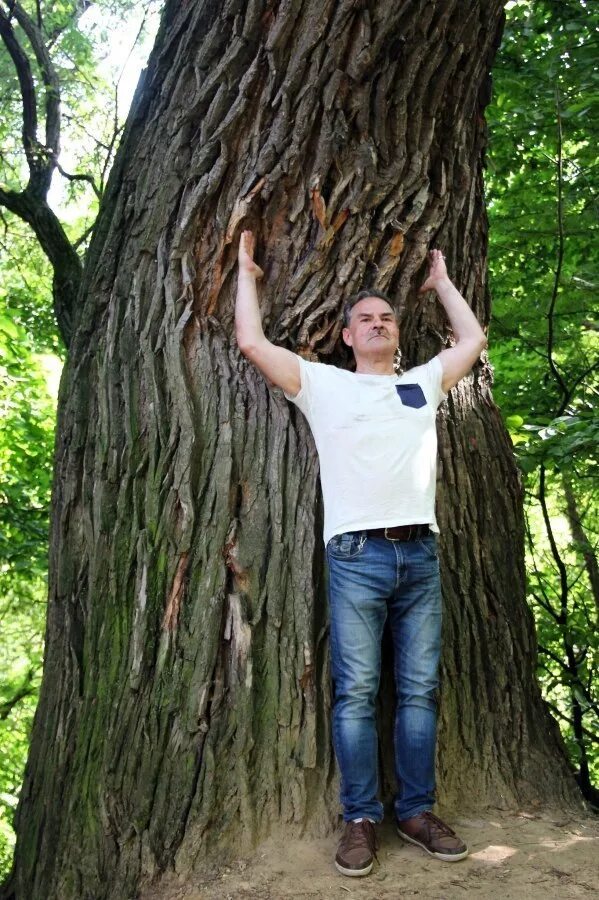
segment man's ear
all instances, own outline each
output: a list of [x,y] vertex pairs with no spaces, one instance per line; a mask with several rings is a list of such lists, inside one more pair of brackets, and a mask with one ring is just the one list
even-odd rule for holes
[[342,337],[344,342],[348,347],[352,347],[352,342],[350,330],[345,326],[342,331]]

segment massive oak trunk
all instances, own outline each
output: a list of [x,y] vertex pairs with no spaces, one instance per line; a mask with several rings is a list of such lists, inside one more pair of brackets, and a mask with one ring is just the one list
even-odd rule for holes
[[[330,740],[327,620],[317,459],[305,421],[241,356],[232,337],[237,237],[242,226],[257,232],[265,325],[269,337],[311,358],[339,362],[339,312],[343,297],[365,285],[386,290],[403,306],[403,361],[422,362],[440,350],[448,336],[440,304],[416,296],[428,247],[443,247],[454,279],[483,323],[489,319],[482,175],[489,70],[501,31],[500,0],[222,2],[168,2],[156,47],[136,99],[89,253],[75,334],[61,387],[54,490],[47,650],[43,685],[19,812],[17,863],[7,896],[68,900],[132,897],[141,881],[170,867],[189,874],[218,841],[221,852],[246,847],[278,822],[309,830],[330,828],[337,811],[336,775]],[[439,752],[440,798],[445,806],[576,801],[556,730],[541,703],[534,676],[535,652],[532,620],[525,606],[520,486],[507,436],[490,395],[491,370],[483,364],[454,391],[440,416],[439,517],[442,535],[446,619]],[[380,724],[387,738],[392,709],[386,683]],[[392,781],[385,752],[385,790]]]

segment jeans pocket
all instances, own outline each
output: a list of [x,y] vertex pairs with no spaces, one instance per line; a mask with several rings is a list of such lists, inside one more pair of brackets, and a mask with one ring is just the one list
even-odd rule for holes
[[418,543],[423,549],[428,557],[432,559],[438,559],[438,548],[436,535],[432,534],[419,540]]
[[367,538],[365,532],[361,531],[357,531],[334,535],[329,541],[327,545],[327,553],[334,558],[346,560],[356,558],[362,551]]

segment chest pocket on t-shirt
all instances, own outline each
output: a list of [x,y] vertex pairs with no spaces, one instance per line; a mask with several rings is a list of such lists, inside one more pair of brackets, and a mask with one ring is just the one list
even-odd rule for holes
[[419,384],[399,384],[395,386],[401,402],[404,406],[419,409],[426,405],[426,398]]

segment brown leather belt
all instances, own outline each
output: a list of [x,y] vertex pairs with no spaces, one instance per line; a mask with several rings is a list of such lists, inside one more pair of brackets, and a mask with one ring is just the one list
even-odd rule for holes
[[428,524],[412,524],[392,527],[369,529],[366,534],[373,537],[383,537],[390,540],[408,541],[417,540],[430,535],[432,533]]

